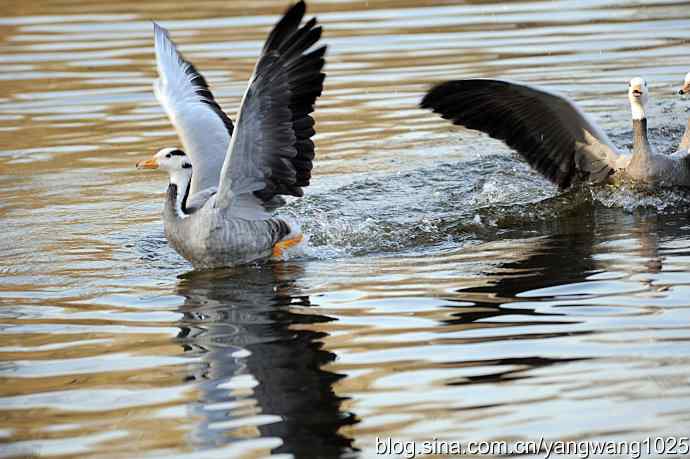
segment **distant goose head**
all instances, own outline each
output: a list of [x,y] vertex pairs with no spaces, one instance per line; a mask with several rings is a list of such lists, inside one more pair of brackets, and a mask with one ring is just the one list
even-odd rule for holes
[[685,77],[683,85],[679,91],[679,94],[682,95],[690,93],[690,71]]
[[159,169],[168,172],[173,183],[182,184],[177,179],[187,178],[191,177],[192,167],[191,161],[182,150],[174,148],[165,148],[158,151],[151,159],[139,162],[135,165],[139,169]]
[[649,93],[647,84],[645,80],[638,77],[629,81],[628,96],[631,105],[632,117],[635,120],[646,119],[645,108],[648,101],[648,97]]

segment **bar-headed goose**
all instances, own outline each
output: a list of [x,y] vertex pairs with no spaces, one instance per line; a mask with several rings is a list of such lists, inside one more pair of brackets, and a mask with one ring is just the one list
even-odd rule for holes
[[230,266],[281,255],[282,250],[299,242],[302,238],[298,225],[290,220],[273,216],[273,211],[285,203],[282,195],[303,196],[302,188],[309,185],[314,155],[314,121],[310,114],[323,87],[325,46],[310,51],[320,38],[322,31],[314,18],[299,27],[307,8],[302,0],[290,8],[269,34],[241,103],[235,126],[216,102],[203,76],[180,55],[165,29],[154,24],[155,44],[159,80],[154,85],[155,93],[176,129],[185,149],[163,148],[152,159],[136,164],[141,169],[159,169],[168,172],[170,178],[163,215],[166,236],[172,247],[198,269]]
[[[679,145],[678,152],[677,154],[681,154],[684,152],[689,152],[690,148],[690,119],[689,117],[684,134]],[[690,72],[686,74],[682,87],[679,91],[678,91],[680,95],[690,94]]]
[[632,155],[623,156],[604,133],[571,101],[564,96],[526,85],[501,80],[475,79],[448,81],[433,87],[422,100],[420,107],[430,109],[457,125],[481,131],[504,142],[519,153],[531,166],[562,189],[579,182],[597,183],[611,181],[627,180],[652,186],[690,186],[690,158],[686,155],[662,155],[654,153],[647,139],[647,122],[645,110],[649,95],[647,84],[642,78],[634,78],[629,83],[628,96],[631,107],[634,136]]

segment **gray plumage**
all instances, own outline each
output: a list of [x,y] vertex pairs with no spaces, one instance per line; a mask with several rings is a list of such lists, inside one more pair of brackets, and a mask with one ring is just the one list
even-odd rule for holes
[[614,179],[619,178],[649,185],[668,186],[681,185],[690,186],[690,180],[686,158],[676,158],[670,156],[655,154],[649,142],[647,134],[647,118],[633,121],[633,150],[632,155],[624,166],[616,172]]
[[[303,28],[295,30],[300,20],[291,9],[270,34],[254,72],[251,83],[244,96],[237,122],[237,128],[230,144],[230,160],[224,163],[216,205],[222,207],[232,206],[231,200],[246,194],[252,194],[262,202],[269,202],[277,195],[303,196],[302,188],[310,183],[314,146],[310,138],[314,133],[314,121],[309,115],[313,110],[313,102],[321,94],[324,77],[321,71],[325,46],[307,54],[302,54],[320,39],[321,27],[315,27],[315,19],[310,20]],[[295,12],[305,13],[303,8]]]
[[[156,25],[156,39],[167,43],[161,47],[167,53],[172,50],[175,55],[166,59],[176,65],[161,65],[159,57],[159,69],[174,75],[160,78],[167,81],[182,81],[178,85],[187,95],[185,103],[163,105],[170,114],[169,108],[183,112],[191,107],[208,120],[208,124],[188,122],[185,129],[178,120],[185,117],[184,112],[170,115],[182,138],[203,139],[205,129],[211,130],[221,142],[205,151],[198,150],[188,156],[179,150],[163,149],[150,160],[138,164],[142,168],[160,168],[170,173],[170,179],[163,215],[166,236],[170,245],[196,268],[212,268],[236,265],[270,257],[277,242],[300,236],[298,225],[284,218],[273,217],[273,212],[286,203],[281,195],[303,196],[302,188],[309,185],[314,155],[312,111],[316,100],[321,93],[325,76],[322,71],[326,46],[309,51],[321,38],[321,29],[314,18],[299,27],[307,7],[302,0],[288,10],[269,35],[241,103],[235,127],[224,115],[200,74],[178,54],[164,29]],[[218,145],[222,143],[221,127],[230,136],[221,171],[209,170],[206,155],[214,156],[210,162],[218,167]],[[204,172],[204,189],[194,180],[200,163]],[[179,97],[174,93],[169,93],[168,101]]]
[[[690,118],[688,120],[684,134],[680,142],[676,155],[680,156],[686,153],[690,153]],[[682,95],[690,93],[690,72],[685,75],[683,84],[678,92],[681,96]]]
[[277,217],[264,220],[248,220],[233,217],[211,205],[203,206],[194,213],[185,217],[179,214],[176,208],[178,193],[178,185],[170,184],[167,191],[163,214],[165,232],[168,243],[197,269],[206,269],[237,265],[271,257],[273,246],[291,232],[288,223]]
[[[610,181],[629,180],[654,186],[690,186],[690,163],[687,155],[664,156],[654,153],[647,139],[646,118],[634,122],[634,147],[632,156],[623,156],[604,133],[572,102],[563,96],[525,85],[501,80],[470,79],[445,82],[432,88],[422,100],[421,107],[430,109],[457,125],[481,131],[504,142],[519,153],[530,165],[548,179],[563,189],[580,182],[600,183]],[[631,107],[635,110],[643,103],[638,98],[646,95],[646,83],[639,78],[630,82],[643,87],[630,92]]]
[[185,203],[184,212],[188,214],[192,214],[201,209],[207,201],[217,193],[217,187],[207,188],[195,194],[191,194],[191,182],[189,196]]
[[687,123],[685,131],[682,137],[676,154],[688,153],[690,149],[690,120],[689,118]]

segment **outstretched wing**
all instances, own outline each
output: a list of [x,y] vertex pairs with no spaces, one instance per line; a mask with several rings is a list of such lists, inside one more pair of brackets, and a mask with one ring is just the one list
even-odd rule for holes
[[599,129],[570,101],[562,96],[532,87],[500,80],[478,79],[469,79],[444,82],[431,89],[421,102],[421,107],[430,109],[456,124],[484,132],[494,138],[501,140],[520,154],[532,167],[561,188],[566,188],[578,180],[597,182],[605,180],[616,168],[616,162],[619,156],[616,148],[604,133]]
[[303,196],[302,188],[309,185],[315,152],[311,138],[314,134],[314,121],[310,114],[314,109],[315,101],[322,91],[325,76],[322,71],[326,46],[308,51],[321,37],[322,29],[313,18],[300,28],[299,25],[306,11],[305,3],[301,1],[289,9],[268,36],[241,104],[234,133],[222,171],[216,207],[229,208],[233,215],[249,219],[267,218],[271,211],[282,203],[281,195]]
[[154,30],[156,59],[159,78],[154,84],[154,92],[175,128],[186,152],[192,161],[193,175],[190,193],[194,194],[209,187],[218,187],[220,173],[233,130],[232,122],[216,102],[203,76],[196,70],[194,66],[183,58],[170,38],[166,29],[154,23]]

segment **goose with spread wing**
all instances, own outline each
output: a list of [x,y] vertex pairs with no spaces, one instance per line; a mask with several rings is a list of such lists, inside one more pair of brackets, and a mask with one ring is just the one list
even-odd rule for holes
[[285,203],[283,195],[301,197],[310,180],[315,150],[311,137],[315,134],[312,114],[316,99],[321,95],[325,75],[322,71],[326,46],[312,49],[321,37],[322,30],[314,17],[300,27],[307,8],[301,0],[289,9],[269,33],[241,103],[235,125],[219,106],[202,75],[177,50],[165,29],[154,24],[156,58],[159,77],[153,90],[179,135],[183,148],[164,148],[148,160],[137,163],[139,169],[160,169],[170,174],[163,214],[166,237],[173,248],[196,268],[211,268],[231,266],[281,255],[283,250],[300,242],[302,238],[299,227],[292,219],[276,217],[273,212]]
[[628,96],[632,113],[633,135],[633,155],[622,155],[600,128],[571,101],[565,97],[542,89],[503,80],[475,79],[448,81],[433,87],[422,100],[421,107],[431,110],[458,125],[484,132],[494,138],[501,140],[521,155],[533,168],[562,189],[581,182],[599,183],[625,180],[652,186],[690,186],[690,158],[686,155],[661,155],[654,152],[648,141],[646,109],[649,96],[647,84],[642,78],[633,78],[628,85]]

